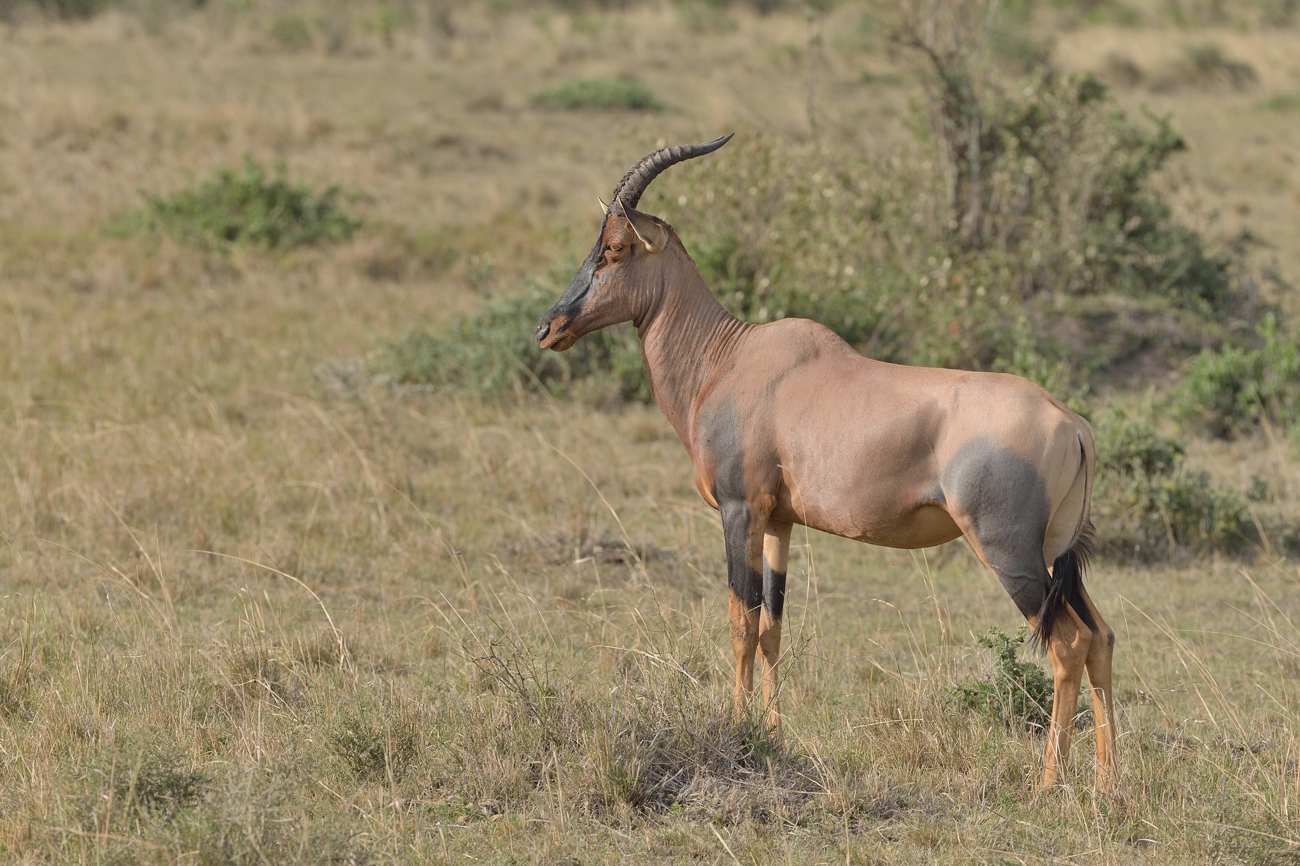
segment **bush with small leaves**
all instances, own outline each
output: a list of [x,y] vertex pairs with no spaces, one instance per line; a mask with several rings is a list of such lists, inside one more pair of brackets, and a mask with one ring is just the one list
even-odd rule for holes
[[330,187],[319,193],[304,185],[289,183],[282,166],[271,176],[251,158],[245,160],[242,170],[222,170],[195,188],[169,196],[151,198],[143,210],[133,216],[134,224],[146,230],[166,232],[186,243],[203,248],[220,249],[242,246],[268,250],[346,240],[362,223],[343,211],[338,204],[339,188]]
[[608,78],[574,78],[546,87],[532,98],[535,103],[542,106],[565,109],[617,109],[647,111],[658,111],[664,108],[648,87],[629,78],[612,77]]
[[1027,641],[1028,628],[1022,625],[1013,639],[1000,628],[994,626],[976,640],[980,647],[993,651],[995,660],[990,681],[958,685],[953,691],[955,702],[962,709],[973,711],[1013,728],[1045,730],[1050,720],[1054,691],[1053,681],[1036,662],[1018,660],[1018,649]]
[[736,142],[699,166],[688,164],[649,189],[643,208],[673,221],[712,289],[734,314],[758,323],[795,315],[819,320],[866,353],[885,360],[1012,372],[1033,377],[1059,391],[1104,375],[1131,358],[1150,353],[1171,364],[1224,337],[1220,320],[1242,302],[1233,250],[1218,250],[1174,218],[1166,200],[1147,183],[1167,158],[1183,147],[1181,137],[1163,120],[1132,121],[1095,79],[1040,72],[1011,96],[988,106],[978,205],[953,198],[949,170],[935,166],[942,149],[927,132],[914,156],[895,156],[886,162],[843,151],[767,137]]
[[334,754],[341,758],[358,777],[370,781],[384,782],[401,780],[419,751],[418,720],[415,713],[392,707],[363,706],[342,712],[329,731],[327,741]]
[[1287,333],[1270,313],[1255,331],[1258,348],[1226,346],[1216,351],[1204,350],[1180,382],[1175,398],[1178,415],[1183,422],[1205,430],[1217,438],[1230,438],[1253,431],[1265,421],[1286,429],[1300,420],[1300,345],[1295,334]]
[[93,762],[84,775],[91,811],[101,826],[124,820],[133,826],[152,818],[173,819],[184,809],[197,805],[203,798],[209,782],[207,773],[193,766],[193,762],[168,743],[132,744],[122,745]]
[[543,393],[558,397],[575,396],[597,403],[651,400],[635,332],[627,325],[610,328],[585,336],[574,348],[562,354],[538,349],[531,328],[559,295],[573,271],[563,267],[545,276],[533,278],[524,292],[491,300],[437,332],[415,331],[384,346],[372,365],[377,373],[397,385],[428,385],[491,397],[509,393]]
[[1161,435],[1147,423],[1114,407],[1104,415],[1096,430],[1098,464],[1093,503],[1093,518],[1105,546],[1114,553],[1147,559],[1179,553],[1243,552],[1258,541],[1258,530],[1244,498],[1235,491],[1214,484],[1207,473],[1190,470],[1183,465],[1184,447],[1176,440]]

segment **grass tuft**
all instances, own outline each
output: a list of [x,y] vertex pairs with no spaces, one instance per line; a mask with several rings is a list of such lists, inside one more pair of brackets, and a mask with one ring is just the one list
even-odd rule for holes
[[[511,749],[524,756],[523,788],[562,787],[585,813],[611,820],[623,816],[693,812],[726,824],[794,815],[807,807],[814,796],[826,792],[820,772],[812,761],[787,747],[764,724],[752,718],[737,719],[719,693],[705,684],[697,651],[689,651],[695,660],[679,659],[680,651],[653,652],[656,664],[650,671],[635,664],[625,665],[616,689],[603,699],[582,688],[581,678],[563,678],[512,632],[491,641],[471,657],[488,691],[508,697],[506,716],[493,715]],[[500,740],[480,740],[457,760],[462,765],[486,765],[485,750],[501,750]]]
[[1279,93],[1271,95],[1262,102],[1261,106],[1264,110],[1281,113],[1296,112],[1300,111],[1300,92],[1291,92],[1287,93]]
[[602,78],[573,78],[549,86],[538,92],[533,98],[535,103],[543,106],[570,110],[587,109],[619,109],[641,111],[661,111],[664,107],[648,87],[631,79],[623,77],[606,77]]

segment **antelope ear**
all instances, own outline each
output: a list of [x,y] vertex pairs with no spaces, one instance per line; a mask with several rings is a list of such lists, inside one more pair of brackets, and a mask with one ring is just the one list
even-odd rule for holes
[[607,216],[609,212],[609,207],[603,200],[598,197],[598,201],[600,204],[602,211]]
[[623,211],[636,236],[650,253],[656,253],[662,251],[667,243],[667,231],[664,226],[652,218],[633,209],[622,207]]

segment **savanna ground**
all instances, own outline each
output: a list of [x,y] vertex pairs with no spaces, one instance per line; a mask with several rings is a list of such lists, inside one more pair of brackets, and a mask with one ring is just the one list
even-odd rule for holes
[[[1095,795],[1086,699],[1066,787],[1039,793],[1042,736],[955,707],[953,687],[988,678],[990,656],[974,640],[992,625],[1019,625],[1004,591],[961,542],[926,552],[889,551],[797,532],[790,571],[782,742],[731,718],[721,526],[693,489],[687,456],[656,409],[524,394],[489,400],[437,388],[394,388],[370,374],[367,358],[414,327],[431,328],[586,250],[597,205],[632,160],[660,143],[762,133],[881,153],[909,146],[910,65],[863,9],[847,3],[826,13],[662,3],[611,11],[506,4],[405,7],[211,2],[196,13],[145,3],[68,23],[10,4],[0,34],[0,849],[7,862],[610,862],[630,859],[722,863],[1294,862],[1300,860],[1299,569],[1264,538],[1251,555],[1099,560],[1088,585],[1117,633],[1120,789]],[[1183,218],[1214,237],[1253,233],[1259,265],[1279,272],[1272,303],[1296,311],[1286,285],[1300,278],[1300,33],[1205,6],[1157,5],[1059,31],[1053,57],[1060,66],[1116,76],[1122,104],[1170,114],[1190,146],[1159,177]],[[364,225],[349,241],[287,252],[208,251],[119,226],[147,197],[181,189],[248,156],[317,186],[337,184]],[[1300,462],[1286,434],[1267,428],[1231,442],[1188,439],[1188,462],[1239,491],[1264,478],[1275,514],[1294,516],[1300,497]],[[533,104],[540,86],[575,75],[631,75],[651,89],[666,111],[566,111]],[[1160,82],[1187,46],[1210,42],[1254,68],[1251,87],[1179,87]],[[1093,399],[1133,403],[1136,391],[1115,389]],[[659,201],[677,201],[671,172]]]

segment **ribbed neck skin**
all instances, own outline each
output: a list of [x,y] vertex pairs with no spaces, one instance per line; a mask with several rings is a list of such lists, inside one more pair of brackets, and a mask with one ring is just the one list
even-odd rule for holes
[[738,344],[753,326],[734,317],[717,301],[688,255],[675,240],[661,255],[670,256],[647,287],[639,314],[634,320],[642,344],[643,358],[656,401],[689,451],[692,413],[703,388],[717,372],[727,367]]

